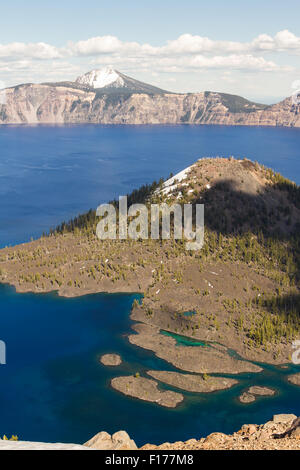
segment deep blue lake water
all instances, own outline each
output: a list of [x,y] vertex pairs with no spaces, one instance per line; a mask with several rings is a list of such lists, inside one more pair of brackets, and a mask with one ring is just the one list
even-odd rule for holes
[[[207,395],[186,393],[185,402],[173,411],[126,397],[110,389],[109,380],[116,375],[140,372],[150,369],[173,369],[170,365],[155,358],[153,354],[130,345],[126,337],[131,325],[129,314],[134,295],[114,295],[100,294],[71,299],[60,298],[55,293],[46,295],[16,294],[13,288],[0,285],[0,339],[7,343],[7,365],[0,367],[0,434],[17,434],[23,439],[74,442],[83,442],[101,430],[112,432],[125,428],[138,444],[181,440],[203,436],[214,431],[232,432],[244,423],[267,421],[274,413],[290,412],[300,415],[299,388],[286,383],[286,375],[300,369],[290,365],[287,370],[265,365],[264,372],[254,377],[246,373],[241,376],[239,385],[230,390]],[[269,166],[300,184],[299,129],[230,127],[172,126],[92,126],[38,127],[0,126],[0,246],[26,241],[64,220],[143,184],[179,171],[203,156],[224,156],[247,157]],[[242,405],[235,399],[245,387],[252,383],[272,386],[279,392],[273,397],[260,399],[252,405]],[[124,357],[124,363],[116,369],[106,368],[99,363],[99,356],[107,352],[118,352]]]
[[107,126],[85,125],[83,126],[0,126],[0,246],[22,242],[36,236],[61,222],[111,199],[127,193],[143,184],[179,171],[193,163],[200,157],[227,156],[246,157],[258,161],[281,172],[287,177],[300,183],[300,157],[299,153],[300,129],[208,126]]
[[[267,365],[263,373],[257,375],[243,374],[239,376],[240,384],[227,391],[210,394],[185,393],[185,401],[175,411],[127,397],[109,388],[110,379],[116,376],[138,373],[143,374],[150,369],[174,370],[169,364],[158,359],[151,353],[131,345],[127,340],[126,334],[130,331],[129,313],[133,300],[137,296],[120,294],[111,295],[105,294],[90,295],[72,299],[60,298],[55,293],[43,295],[30,294],[16,295],[13,288],[0,285],[1,311],[1,338],[7,343],[7,365],[0,367],[0,434],[16,434],[26,440],[37,440],[71,442],[84,442],[101,430],[112,433],[125,428],[139,445],[148,442],[157,443],[200,437],[214,431],[231,432],[248,422],[265,422],[278,412],[291,412],[300,415],[299,388],[288,384],[286,375],[297,370],[295,365],[283,370]],[[255,404],[241,405],[236,398],[246,386],[253,384],[272,386],[278,391],[275,397],[259,399]],[[117,368],[108,368],[99,364],[99,357],[104,353],[118,351],[125,362]]]

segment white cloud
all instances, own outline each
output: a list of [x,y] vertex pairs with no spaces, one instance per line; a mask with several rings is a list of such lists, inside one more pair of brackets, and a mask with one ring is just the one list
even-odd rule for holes
[[114,55],[126,55],[129,57],[169,57],[181,55],[187,55],[210,54],[217,55],[240,54],[250,54],[287,51],[291,53],[300,53],[300,37],[287,30],[282,30],[273,37],[266,34],[259,35],[250,42],[220,41],[213,40],[209,38],[196,35],[184,34],[173,40],[169,40],[166,45],[158,46],[152,46],[149,44],[141,44],[137,42],[127,42],[122,41],[115,36],[110,35],[94,37],[76,42],[69,41],[65,46],[60,48],[43,42],[35,43],[27,43],[16,42],[5,45],[0,44],[0,57],[12,58],[25,57],[44,60],[47,59],[55,59],[65,57],[88,57],[105,55],[109,54]]
[[283,31],[278,32],[275,37],[275,42],[278,49],[278,50],[289,51],[291,52],[294,51],[300,52],[300,37],[295,36],[295,35],[287,30],[283,30]]
[[256,57],[250,54],[233,54],[225,56],[208,56],[197,54],[199,55],[185,55],[173,57],[148,57],[141,60],[137,58],[132,58],[128,59],[120,56],[115,56],[101,57],[93,60],[93,66],[100,66],[111,65],[115,67],[119,67],[124,66],[128,69],[140,69],[149,70],[154,69],[158,72],[184,72],[191,69],[230,69],[254,71],[263,71],[267,72],[276,71],[292,71],[293,67],[281,66],[277,65],[275,62],[267,60],[262,57]]
[[[123,41],[114,35],[98,36],[75,42],[69,42],[61,47],[42,42],[36,43],[26,43],[16,42],[4,45],[0,43],[0,79],[10,86],[19,83],[64,80],[74,80],[77,76],[94,68],[110,65],[134,77],[150,82],[155,72],[156,84],[176,81],[176,86],[185,91],[190,90],[194,79],[194,89],[200,90],[211,80],[226,80],[233,83],[241,83],[248,74],[252,81],[254,74],[257,78],[255,87],[265,87],[265,83],[258,84],[260,76],[265,73],[273,80],[270,75],[277,75],[277,84],[281,82],[285,74],[285,85],[288,80],[295,81],[295,67],[299,67],[296,60],[300,52],[300,37],[287,30],[283,30],[272,36],[264,33],[247,42],[216,40],[198,35],[184,34],[159,46],[134,42]],[[233,75],[228,79],[224,74],[230,70]],[[205,84],[201,82],[200,75],[205,76]],[[187,83],[182,76],[186,76]]]
[[242,43],[226,41],[214,41],[206,37],[197,36],[189,34],[181,35],[177,40],[168,41],[167,45],[159,49],[162,54],[175,54],[173,55],[182,54],[217,53],[234,53],[238,52],[242,53],[248,51],[248,46]]
[[0,59],[0,79],[2,84],[1,88],[13,86],[17,84],[28,83],[37,83],[57,81],[73,80],[75,76],[79,75],[82,71],[81,67],[62,60],[43,61],[28,59],[20,59],[13,61]]
[[27,44],[18,42],[14,42],[7,45],[0,44],[0,57],[7,58],[28,57],[28,58],[44,60],[47,59],[61,58],[62,56],[57,47],[42,42],[38,43],[29,43]]
[[114,36],[104,36],[100,37],[95,37],[87,40],[76,42],[78,43],[69,42],[65,50],[67,54],[82,56],[92,56],[104,54],[114,54],[116,53],[138,55],[142,54],[145,55],[151,55],[156,54],[159,49],[148,44],[141,45],[136,42],[123,42]]
[[184,34],[173,40],[169,40],[166,45],[154,47],[148,44],[140,44],[136,42],[123,42],[114,36],[99,36],[75,43],[69,42],[66,48],[66,52],[73,55],[94,56],[104,54],[126,54],[134,56],[167,56],[187,54],[246,54],[260,52],[276,52],[287,51],[300,53],[300,38],[287,30],[279,31],[274,37],[265,34],[261,34],[250,42],[216,41],[209,38],[196,35]]

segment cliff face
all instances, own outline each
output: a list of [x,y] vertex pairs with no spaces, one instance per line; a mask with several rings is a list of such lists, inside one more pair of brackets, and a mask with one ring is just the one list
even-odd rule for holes
[[72,85],[44,85],[29,84],[10,88],[5,91],[5,103],[0,106],[0,124],[69,123],[135,124],[180,124],[184,123],[201,124],[246,125],[300,127],[300,105],[295,106],[290,98],[271,106],[257,105],[239,97],[220,93],[206,92],[194,94],[150,94],[136,93],[104,94],[97,91],[80,89]]

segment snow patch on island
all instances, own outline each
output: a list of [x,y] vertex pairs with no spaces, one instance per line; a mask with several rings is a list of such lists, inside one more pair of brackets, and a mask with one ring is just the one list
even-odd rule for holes
[[[178,183],[180,183],[185,179],[187,178],[189,173],[193,167],[195,165],[193,164],[180,172],[173,176],[163,183],[162,188],[161,190],[157,190],[156,193],[160,193],[165,195],[173,192],[177,189],[178,185]],[[188,186],[188,184],[184,183],[180,186]]]

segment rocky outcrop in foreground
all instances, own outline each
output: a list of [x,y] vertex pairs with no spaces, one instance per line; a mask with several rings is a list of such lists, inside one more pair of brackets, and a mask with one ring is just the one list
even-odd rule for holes
[[106,432],[100,432],[87,442],[84,445],[90,448],[98,450],[136,450],[137,448],[135,443],[129,436],[125,431],[119,431],[111,436],[111,435]]
[[83,445],[73,444],[51,443],[33,442],[2,440],[0,438],[0,451],[3,450],[120,450],[136,450],[137,448],[135,443],[125,431],[119,431],[112,435],[112,436],[106,432],[100,432]]
[[[217,432],[199,440],[191,439],[185,442],[167,443],[158,446],[149,444],[144,445],[140,450],[300,450],[300,419],[292,414],[282,414],[273,416],[273,420],[261,425],[249,424],[243,425],[241,429],[232,435],[228,435]],[[119,431],[111,436],[105,432],[99,433],[83,445],[69,444],[55,444],[31,442],[9,441],[4,441],[0,440],[0,450],[120,450],[137,450],[137,446],[125,431]]]
[[193,439],[186,442],[167,443],[157,446],[148,444],[142,447],[142,450],[236,450],[300,450],[300,419],[292,414],[282,414],[280,415],[274,415],[273,420],[261,425],[257,425],[253,424],[243,425],[240,430],[231,435],[227,435],[219,432],[213,433],[206,437],[199,440]]

